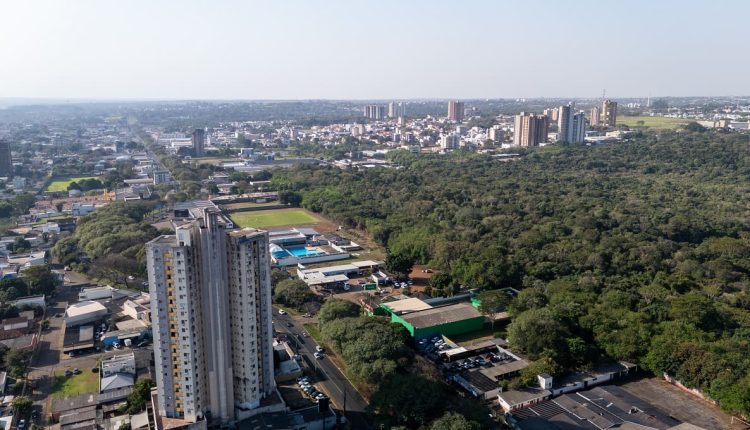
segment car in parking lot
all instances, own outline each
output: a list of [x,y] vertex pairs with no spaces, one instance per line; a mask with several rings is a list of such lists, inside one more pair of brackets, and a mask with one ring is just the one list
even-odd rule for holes
[[23,419],[21,419],[17,424],[17,429],[21,430],[25,429],[26,425],[26,421]]

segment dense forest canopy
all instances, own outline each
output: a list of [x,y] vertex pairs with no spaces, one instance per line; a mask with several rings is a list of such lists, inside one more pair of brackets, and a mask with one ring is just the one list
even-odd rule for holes
[[750,412],[750,286],[747,279],[750,272],[750,155],[747,136],[714,132],[681,132],[640,134],[627,142],[602,146],[556,145],[523,153],[521,159],[504,162],[489,156],[458,152],[445,156],[411,154],[401,150],[389,156],[401,169],[342,170],[330,167],[303,166],[274,173],[273,183],[281,192],[299,194],[302,206],[328,216],[349,227],[365,228],[389,250],[389,259],[429,265],[446,272],[455,282],[481,290],[512,286],[523,290],[510,305],[515,320],[507,330],[512,343],[531,357],[561,369],[583,368],[602,358],[631,360],[655,372],[668,372],[690,386],[702,389],[731,411]]

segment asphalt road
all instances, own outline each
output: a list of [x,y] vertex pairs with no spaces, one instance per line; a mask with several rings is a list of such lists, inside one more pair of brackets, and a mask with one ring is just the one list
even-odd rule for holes
[[[300,342],[298,336],[305,331],[304,327],[296,321],[289,315],[278,315],[278,309],[274,308],[274,318],[276,331],[280,333],[290,333],[289,339],[297,344],[297,350],[310,369],[316,372],[317,387],[331,398],[333,404],[338,410],[343,411],[352,429],[371,429],[371,423],[367,420],[366,411],[368,404],[343,374],[330,360],[327,356],[321,359],[316,359],[313,355],[318,345],[312,337],[303,337],[304,342]],[[288,322],[292,323],[291,327],[286,326]]]

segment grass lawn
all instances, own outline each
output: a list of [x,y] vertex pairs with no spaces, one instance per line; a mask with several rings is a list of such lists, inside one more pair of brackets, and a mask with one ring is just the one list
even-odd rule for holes
[[54,192],[58,192],[67,191],[67,188],[70,183],[75,181],[75,182],[86,179],[101,179],[97,176],[86,176],[84,177],[77,177],[66,179],[61,179],[52,181],[46,188],[45,191]]
[[65,376],[64,371],[56,372],[55,379],[51,395],[54,398],[61,398],[90,393],[96,393],[99,389],[99,373],[92,373],[90,369],[81,369],[82,373],[78,375]]
[[257,208],[277,206],[281,204],[277,200],[272,202],[260,203],[249,202],[237,203],[233,203],[222,205],[224,207],[229,210],[241,209],[246,208]]
[[[686,124],[689,120],[678,118],[659,117],[657,116],[653,117],[649,116],[617,116],[617,124],[624,124],[632,128],[646,127],[658,129],[674,129],[679,128],[682,124]],[[642,124],[638,123],[642,120]]]
[[230,216],[234,223],[243,228],[247,227],[262,228],[303,224],[315,224],[321,221],[303,209],[281,209],[279,210],[269,210],[233,213]]

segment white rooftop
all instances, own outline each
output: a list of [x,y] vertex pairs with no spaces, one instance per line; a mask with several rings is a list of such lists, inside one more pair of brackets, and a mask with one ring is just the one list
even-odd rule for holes
[[106,307],[99,302],[91,301],[83,301],[70,305],[67,309],[65,313],[67,317],[72,317],[84,315],[97,312],[107,311]]

